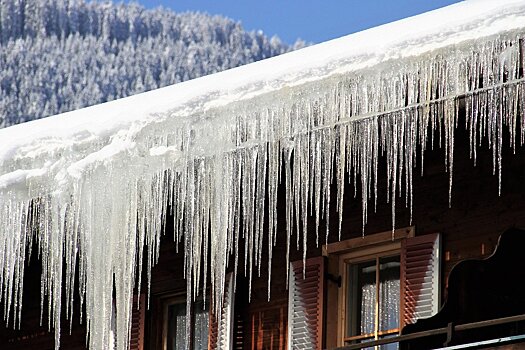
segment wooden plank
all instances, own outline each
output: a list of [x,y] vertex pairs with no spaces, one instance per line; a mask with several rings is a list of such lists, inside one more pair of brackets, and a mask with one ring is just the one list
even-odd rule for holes
[[368,235],[362,237],[350,239],[323,245],[322,252],[323,256],[340,253],[354,249],[362,248],[384,243],[390,241],[394,242],[409,237],[413,237],[415,230],[414,226],[404,228],[396,229],[392,236],[392,231],[388,231],[376,234]]

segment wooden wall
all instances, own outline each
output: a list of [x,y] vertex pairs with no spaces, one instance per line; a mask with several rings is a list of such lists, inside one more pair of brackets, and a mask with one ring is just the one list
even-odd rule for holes
[[[30,263],[26,266],[25,276],[22,315],[20,329],[14,331],[12,321],[8,326],[2,318],[0,320],[0,349],[5,350],[19,350],[24,349],[47,350],[54,350],[54,331],[48,332],[48,323],[47,308],[45,308],[43,319],[43,325],[40,327],[40,316],[41,312],[40,303],[40,276],[41,272],[40,263],[36,258],[37,254],[34,250]],[[81,325],[79,321],[79,305],[75,302],[75,307],[71,333],[69,323],[65,316],[65,311],[63,312],[62,323],[61,349],[82,350],[86,350],[86,333],[84,325]],[[78,295],[76,295],[75,300],[79,300]],[[2,316],[3,314],[3,308],[4,304],[2,304]]]
[[[498,177],[492,174],[492,151],[487,149],[486,144],[479,151],[475,168],[469,154],[468,135],[464,130],[459,129],[456,134],[456,144],[452,204],[449,209],[448,175],[445,171],[444,150],[426,151],[423,177],[419,166],[414,172],[414,207],[412,224],[409,219],[409,211],[404,204],[404,196],[398,199],[396,214],[396,227],[415,226],[416,235],[441,232],[443,240],[443,256],[442,273],[443,289],[442,298],[446,299],[446,279],[451,268],[460,260],[472,258],[487,258],[493,251],[500,234],[509,227],[525,228],[525,148],[517,148],[515,155],[508,145],[508,140],[504,140],[502,190],[501,196],[498,196]],[[254,274],[250,303],[247,296],[246,280],[241,276],[236,298],[247,320],[258,310],[286,306],[288,296],[285,265],[286,247],[286,238],[283,206],[284,192],[282,188],[279,194],[280,205],[277,244],[273,251],[271,301],[267,301],[268,292],[267,283],[268,276],[267,251],[265,247],[260,277]],[[182,279],[182,254],[175,254],[175,246],[169,234],[163,242],[159,266],[153,269],[152,292],[154,298],[175,292],[185,293],[185,283]],[[365,228],[365,235],[392,230],[391,205],[386,202],[386,182],[384,178],[379,184],[379,194],[377,211],[373,212],[373,203],[370,204],[368,223]],[[360,199],[353,198],[354,187],[347,185],[341,239],[355,238],[362,234],[361,210]],[[315,220],[310,218],[309,223],[308,258],[322,255],[321,245],[325,243],[324,236],[325,222],[321,223],[319,245],[315,244]],[[338,240],[338,215],[335,211],[335,197],[332,203],[329,243]],[[290,250],[291,261],[302,259],[302,252],[296,249],[296,237],[294,233]],[[243,271],[244,262],[241,257],[239,271]],[[263,246],[268,246],[265,239]],[[336,190],[334,185],[332,193]]]
[[[488,150],[485,143],[479,152],[476,168],[470,158],[466,132],[458,129],[456,136],[454,179],[451,208],[448,204],[448,175],[445,171],[443,150],[426,151],[424,176],[420,177],[420,167],[414,171],[414,201],[413,222],[409,222],[409,210],[404,207],[404,196],[398,200],[396,227],[415,225],[416,235],[439,232],[443,235],[444,262],[442,267],[444,282],[453,265],[462,259],[486,257],[492,253],[500,233],[510,227],[525,228],[525,148],[517,148],[515,155],[508,145],[508,140],[504,140],[502,194],[498,197],[498,178],[492,174],[492,151]],[[236,298],[239,312],[245,320],[250,320],[258,310],[274,310],[276,315],[286,308],[288,294],[287,290],[285,261],[286,243],[284,212],[280,210],[277,245],[274,249],[272,268],[271,302],[267,301],[268,294],[267,281],[268,277],[267,252],[265,248],[260,276],[254,275],[250,303],[247,296],[246,280],[240,277]],[[182,277],[183,258],[181,253],[175,254],[176,247],[169,229],[162,241],[159,265],[153,269],[151,289],[151,309],[147,312],[146,333],[149,349],[158,348],[159,326],[156,322],[159,309],[162,298],[176,294],[184,296],[186,285]],[[40,282],[38,261],[32,261],[27,270],[24,295],[24,309],[21,332],[6,329],[4,321],[0,321],[0,341],[3,349],[19,349],[37,345],[40,350],[53,349],[53,335],[47,333],[47,326],[39,327],[40,307]],[[373,211],[373,201],[370,205],[368,223],[365,228],[365,234],[369,234],[391,230],[391,206],[386,201],[386,183],[384,176],[379,185],[378,211]],[[348,184],[344,204],[344,209],[342,240],[357,237],[362,234],[360,198],[353,198],[354,189]],[[77,311],[71,337],[67,321],[63,321],[62,349],[84,349],[85,331],[78,321]],[[321,256],[325,223],[321,223],[319,246],[315,241],[314,219],[310,218],[307,257]],[[335,211],[335,197],[332,203],[329,243],[338,239],[337,227],[338,215]],[[295,242],[291,247],[290,256],[292,261],[302,259],[302,252],[296,249]],[[284,192],[281,188],[279,206],[283,208]],[[239,270],[243,272],[244,262],[241,257]],[[267,246],[266,238],[262,246]],[[332,193],[337,192],[334,185]],[[297,240],[294,234],[292,242]],[[447,293],[442,293],[444,299]]]

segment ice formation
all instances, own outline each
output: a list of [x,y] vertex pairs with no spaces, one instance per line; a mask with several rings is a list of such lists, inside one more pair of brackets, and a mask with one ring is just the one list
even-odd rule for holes
[[[65,309],[72,319],[74,290],[79,292],[89,335],[89,349],[104,349],[114,341],[117,349],[128,349],[133,288],[141,278],[141,267],[146,263],[147,279],[158,258],[160,239],[168,210],[173,211],[175,239],[184,249],[184,265],[188,296],[195,297],[210,275],[213,300],[222,301],[227,267],[251,277],[261,268],[262,250],[268,249],[270,264],[276,235],[277,189],[280,183],[285,185],[287,245],[299,244],[306,255],[306,217],[313,214],[317,223],[327,219],[330,204],[336,206],[341,223],[345,175],[359,184],[365,226],[370,203],[376,203],[379,155],[385,155],[393,228],[398,197],[412,209],[412,180],[415,163],[422,160],[428,137],[446,149],[444,165],[449,173],[452,191],[455,127],[464,121],[470,133],[472,157],[482,139],[487,139],[494,155],[494,171],[501,177],[502,130],[510,129],[512,146],[525,143],[524,62],[525,2],[509,0],[499,2],[471,1],[212,76],[43,120],[0,130],[0,299],[4,306],[4,317],[14,326],[19,322],[22,303],[24,264],[31,246],[36,245],[43,266],[41,292],[51,327],[55,328],[56,348],[60,347],[60,312]],[[331,203],[330,182],[335,177],[337,184],[336,203]],[[457,119],[461,103],[465,103],[466,121]],[[238,257],[239,244],[245,244],[244,257]],[[228,267],[229,256],[234,256],[234,267]]]

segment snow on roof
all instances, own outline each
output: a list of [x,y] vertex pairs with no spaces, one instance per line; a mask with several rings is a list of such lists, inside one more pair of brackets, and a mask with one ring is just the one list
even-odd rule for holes
[[[501,129],[515,122],[525,106],[516,100],[525,93],[523,71],[523,39],[525,24],[525,0],[472,0],[234,69],[149,92],[0,130],[0,242],[8,251],[0,262],[1,289],[10,291],[22,288],[23,263],[29,242],[37,242],[43,258],[44,293],[52,298],[52,320],[59,343],[61,305],[70,299],[74,273],[80,274],[90,334],[102,335],[88,338],[90,349],[104,349],[110,336],[113,283],[116,288],[117,349],[126,349],[131,294],[136,281],[136,267],[146,260],[149,272],[154,261],[168,205],[173,207],[175,239],[184,243],[188,294],[199,292],[195,286],[204,285],[210,268],[214,300],[222,300],[224,281],[230,254],[235,255],[235,272],[238,263],[237,248],[239,231],[254,244],[248,253],[250,278],[253,266],[260,266],[261,235],[275,237],[277,189],[281,166],[285,167],[287,235],[293,234],[291,219],[296,215],[306,224],[306,209],[312,203],[317,223],[325,218],[329,203],[332,171],[339,182],[336,205],[341,217],[344,175],[345,171],[362,183],[363,221],[365,225],[368,201],[377,197],[376,187],[378,154],[384,151],[389,166],[390,198],[394,214],[398,188],[404,188],[411,208],[411,174],[416,162],[416,148],[425,149],[428,133],[443,129],[452,186],[454,132],[459,97],[466,99],[467,116],[474,131],[481,127],[495,149],[495,164],[501,165]],[[207,256],[209,249],[212,259],[201,267],[201,255]],[[305,250],[307,233],[298,230]],[[142,248],[148,246],[148,257],[142,257]],[[470,142],[477,146],[481,133]],[[79,271],[74,270],[78,260],[82,265]],[[265,219],[271,224],[263,231]],[[67,285],[65,297],[60,286]],[[266,195],[270,209],[264,208]]]
[[[215,74],[129,97],[0,130],[0,188],[49,171],[53,164],[40,164],[37,170],[33,162],[55,152],[74,151],[74,145],[103,143],[118,152],[122,151],[123,144],[118,143],[111,147],[108,138],[126,130],[128,135],[136,133],[147,125],[162,118],[172,119],[174,123],[183,118],[193,118],[197,121],[216,107],[247,100],[267,94],[300,86],[308,82],[322,81],[331,76],[357,71],[389,61],[419,55],[474,39],[489,36],[523,27],[525,3],[521,0],[476,0],[462,2],[440,9],[384,25],[279,56]],[[15,159],[23,159],[32,161],[21,166],[5,166]],[[100,156],[105,157],[112,152],[108,150]],[[78,157],[73,157],[71,164],[79,161]],[[99,158],[92,156],[91,161]]]

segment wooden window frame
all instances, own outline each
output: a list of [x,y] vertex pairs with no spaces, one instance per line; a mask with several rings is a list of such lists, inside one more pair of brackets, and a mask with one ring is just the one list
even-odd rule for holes
[[[377,272],[379,265],[379,261],[381,258],[397,256],[400,258],[401,250],[400,242],[390,243],[380,247],[381,251],[376,250],[366,255],[359,254],[356,258],[354,253],[349,253],[341,255],[339,259],[340,263],[339,271],[341,272],[342,280],[342,286],[339,291],[340,295],[338,299],[340,326],[340,338],[343,345],[349,345],[345,342],[358,340],[369,339],[378,340],[380,336],[391,334],[399,334],[399,328],[382,331],[378,331],[379,317],[379,307],[378,305],[379,299],[376,300],[375,311],[376,316],[374,323],[375,329],[373,333],[356,335],[348,337],[346,336],[347,322],[348,288],[351,282],[348,276],[348,270],[351,265],[371,261],[375,261],[376,271],[376,296],[379,295],[379,278],[380,274]],[[368,252],[368,249],[363,250]],[[401,306],[401,300],[399,302]]]
[[[404,228],[363,236],[329,244],[323,246],[323,255],[334,261],[331,265],[336,266],[337,272],[341,279],[341,286],[337,291],[337,302],[338,308],[336,320],[337,340],[336,346],[345,346],[345,341],[346,317],[348,284],[347,267],[349,263],[357,263],[372,260],[381,257],[397,255],[401,255],[401,243],[404,239],[415,236],[415,227]],[[376,336],[364,335],[351,337],[357,339],[364,339]],[[396,332],[391,331],[384,333],[377,333],[378,335],[395,334]],[[328,330],[327,328],[327,337],[329,337]],[[328,291],[328,294],[335,294]],[[400,317],[402,312],[400,308]]]

